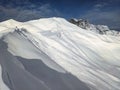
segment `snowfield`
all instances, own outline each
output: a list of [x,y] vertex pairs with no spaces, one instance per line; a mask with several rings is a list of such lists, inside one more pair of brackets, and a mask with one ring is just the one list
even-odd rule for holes
[[120,36],[106,35],[101,35],[95,32],[86,30],[79,27],[75,25],[70,23],[62,18],[57,18],[45,18],[37,20],[34,20],[26,22],[19,22],[11,19],[0,23],[0,90],[120,90]]

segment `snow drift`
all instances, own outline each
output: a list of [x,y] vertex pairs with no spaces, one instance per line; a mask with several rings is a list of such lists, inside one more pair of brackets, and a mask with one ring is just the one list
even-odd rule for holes
[[0,23],[0,80],[0,90],[120,90],[120,36],[108,35],[101,35],[97,33],[92,31],[88,31],[68,22],[62,18],[45,18],[47,19],[42,19],[25,22],[18,22],[14,20],[10,20],[6,21]]

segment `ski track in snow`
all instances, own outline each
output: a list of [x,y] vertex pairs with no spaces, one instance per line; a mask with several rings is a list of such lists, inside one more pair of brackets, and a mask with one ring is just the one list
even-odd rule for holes
[[[24,23],[11,20],[13,19],[0,23],[0,36],[1,38],[8,46],[7,50],[14,56],[24,58],[24,60],[32,60],[36,59],[41,61],[48,67],[58,73],[65,74],[70,73],[81,81],[85,83],[90,89],[91,90],[120,90],[120,36],[104,35],[100,35],[94,32],[85,30],[78,27],[66,21],[65,19],[61,18],[49,18],[45,19],[42,19],[25,22]],[[17,67],[21,66],[25,74],[21,74],[23,75],[27,75],[24,77],[28,78],[32,77],[31,81],[41,85],[44,89],[45,90],[49,90],[50,88],[51,86],[52,90],[56,90],[57,89],[48,84],[43,79],[42,81],[44,82],[45,86],[35,79],[37,77],[33,75],[34,79],[31,75],[32,71],[27,70],[24,66],[24,63],[19,64],[21,65],[16,64],[15,67]],[[0,90],[9,90],[8,86],[6,86],[6,85],[2,79],[2,66],[0,66]],[[69,89],[67,90],[80,90],[80,87],[79,87],[75,89],[73,85],[71,88],[68,84]],[[27,82],[29,81],[25,81],[26,83],[31,85],[32,84]],[[11,65],[12,64],[13,60],[10,60]],[[64,81],[68,82],[68,78]],[[32,85],[30,90],[34,87],[34,84],[32,88]],[[88,89],[86,88],[86,90],[90,90]],[[2,53],[1,50],[0,53]],[[21,69],[20,70],[22,73]],[[71,77],[73,76],[68,76]],[[13,80],[14,82],[14,77]],[[21,89],[16,89],[19,90]]]

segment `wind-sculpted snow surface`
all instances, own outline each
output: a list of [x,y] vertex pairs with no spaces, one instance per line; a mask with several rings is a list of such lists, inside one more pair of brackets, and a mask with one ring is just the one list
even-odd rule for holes
[[48,18],[46,19],[42,19],[25,22],[18,22],[11,19],[7,21],[0,23],[0,36],[1,40],[0,41],[0,90],[120,90],[120,36],[105,35],[101,35],[97,33],[90,31],[85,30],[79,27],[68,22],[62,18]]

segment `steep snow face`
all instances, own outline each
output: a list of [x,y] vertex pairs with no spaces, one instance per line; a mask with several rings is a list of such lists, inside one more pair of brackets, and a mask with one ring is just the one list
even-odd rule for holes
[[[30,78],[36,78],[44,83],[45,84],[40,87],[42,87],[46,90],[120,90],[120,36],[108,35],[101,35],[95,32],[89,31],[78,27],[66,21],[65,19],[61,18],[49,18],[45,19],[42,19],[30,21],[22,23],[15,21],[11,20],[7,21],[2,24],[0,24],[0,34],[3,42],[7,44],[8,48],[5,48],[14,56],[19,57],[21,57],[13,61],[17,62],[18,60],[20,64],[14,64],[17,69],[18,67],[23,68],[19,70],[23,73],[24,73],[25,77]],[[53,86],[50,85],[50,78],[45,72],[50,70],[54,70],[55,76],[56,78],[54,83],[58,84],[53,87]],[[37,64],[33,61],[38,60],[39,62],[43,62],[49,69],[47,71],[45,66],[41,68],[38,66],[42,64]],[[85,83],[87,85],[83,85],[83,83],[81,87],[78,87],[82,84],[74,79],[70,79],[74,76],[81,81]],[[39,83],[34,79],[35,80],[25,81],[26,82],[28,87],[32,84],[27,82],[34,82],[41,85],[41,83]],[[58,83],[56,75],[60,75],[60,77],[64,81],[60,81],[60,83]],[[61,85],[65,85],[63,89],[59,88],[56,89],[55,87],[60,87],[59,84],[62,83]],[[48,78],[48,80],[38,77],[35,75],[41,76],[45,75],[45,78]],[[33,66],[35,68],[35,64],[38,69],[34,70],[30,70]],[[8,68],[6,63],[6,67],[5,65],[1,67],[1,71],[4,66],[4,68]],[[10,70],[11,69],[7,69],[9,72],[8,73],[9,77],[11,75]],[[65,77],[68,73],[72,74],[73,76],[69,76]],[[11,80],[15,81],[17,79],[15,79],[11,76]],[[102,29],[109,29],[105,26],[104,25]],[[31,62],[32,59],[32,64],[31,68],[29,65]],[[12,66],[12,64],[13,60],[9,60]],[[9,26],[9,23],[12,23],[13,26]],[[90,25],[94,28],[97,28],[93,25]],[[5,83],[0,79],[3,84],[5,85]],[[71,82],[69,82],[73,80],[75,84]],[[1,65],[3,65],[3,62],[0,62]],[[6,28],[5,26],[9,27],[11,28]],[[98,28],[102,28],[99,25]],[[54,78],[54,74],[51,73],[53,76]],[[43,74],[43,70],[44,72],[46,74]],[[33,85],[32,89],[34,87],[34,83]],[[22,61],[20,58],[23,58]],[[21,90],[25,90],[23,89],[21,88]],[[38,89],[33,89],[36,90]]]

